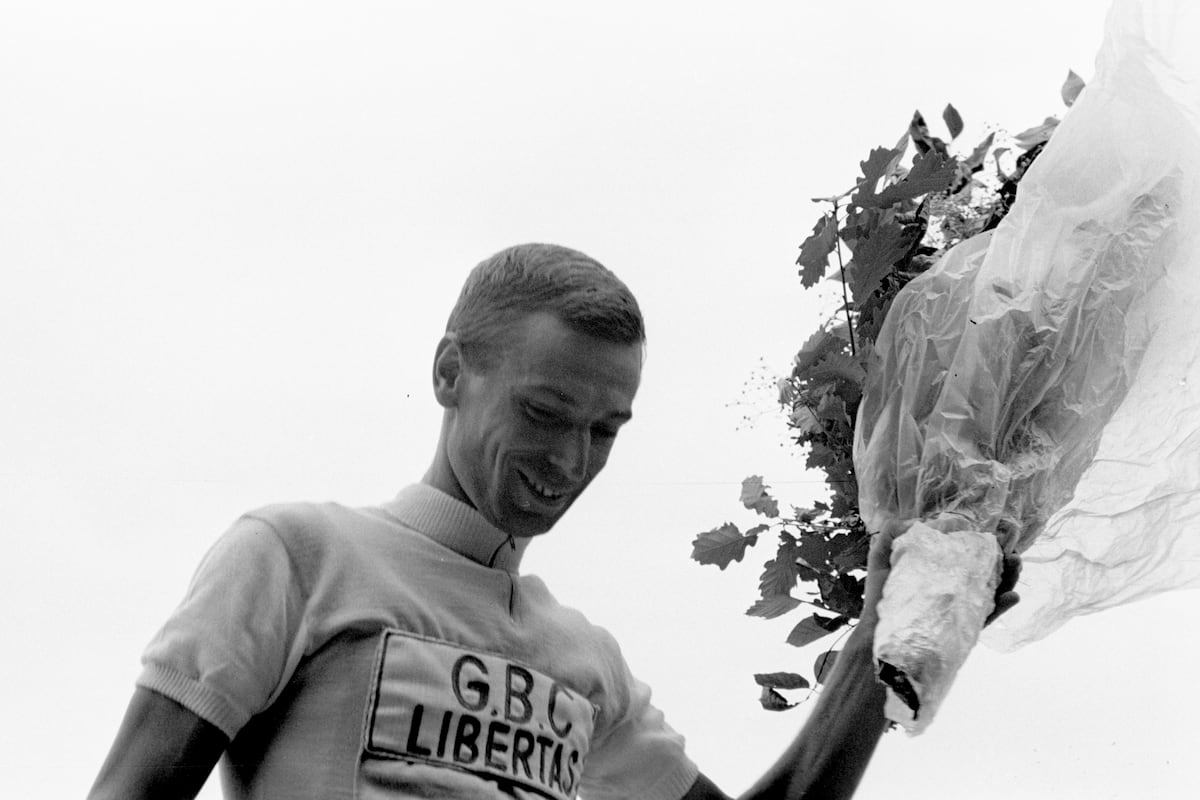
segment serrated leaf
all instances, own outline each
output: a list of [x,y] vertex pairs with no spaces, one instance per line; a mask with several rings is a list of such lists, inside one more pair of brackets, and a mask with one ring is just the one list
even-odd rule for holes
[[753,475],[743,479],[740,498],[745,507],[769,518],[776,518],[779,514],[778,502],[766,492],[768,488],[764,483],[762,476]]
[[1083,79],[1072,70],[1069,70],[1066,78],[1060,90],[1062,99],[1065,105],[1069,107],[1073,105],[1075,101],[1085,86]]
[[745,613],[749,616],[760,617],[766,619],[773,619],[783,615],[793,610],[802,602],[788,595],[774,595],[768,598],[763,598],[755,602]]
[[790,414],[788,422],[789,426],[805,434],[811,435],[823,432],[824,428],[821,422],[812,409],[805,405],[796,405]]
[[943,119],[950,133],[951,139],[958,138],[964,127],[964,123],[957,109],[951,104],[947,104],[942,114]]
[[931,151],[916,158],[912,168],[904,179],[883,189],[874,199],[874,205],[878,207],[886,207],[922,196],[931,192],[940,192],[950,187],[957,176],[958,169],[956,160],[936,151]]
[[757,531],[753,529],[743,535],[734,523],[727,523],[717,528],[700,534],[693,541],[692,558],[701,564],[716,564],[722,571],[733,561],[741,561],[748,546],[753,546],[757,541]]
[[852,295],[856,301],[860,302],[876,290],[897,261],[904,257],[912,247],[916,239],[911,229],[917,226],[905,226],[890,220],[876,227],[868,238],[858,240],[855,246],[853,259],[848,268],[848,278]]
[[828,354],[832,352],[842,352],[845,345],[843,340],[824,330],[818,330],[807,339],[793,359],[793,377],[808,369]]
[[841,460],[841,456],[834,451],[822,442],[815,441],[811,443],[808,454],[806,458],[806,467],[810,469],[815,469],[828,468],[833,466]]
[[903,151],[878,147],[871,151],[866,161],[860,162],[863,177],[859,182],[855,191],[849,202],[861,206],[866,205],[862,198],[872,198],[876,196],[876,190],[880,182],[890,175],[896,161]]
[[840,396],[833,394],[827,394],[822,399],[817,409],[817,416],[822,420],[831,422],[848,428],[852,423],[848,413],[845,401]]
[[788,702],[782,695],[770,688],[764,686],[760,698],[760,703],[765,710],[772,711],[784,711],[793,708],[796,704]]
[[825,679],[828,677],[836,662],[840,651],[832,650],[823,653],[818,656],[814,663],[814,672],[815,678],[818,684],[824,683]]
[[796,377],[816,382],[824,380],[840,380],[859,385],[865,380],[866,374],[861,365],[855,357],[841,352],[829,353],[803,375]]
[[792,690],[810,688],[810,682],[799,674],[787,672],[775,672],[755,674],[754,679],[758,685],[774,689]]
[[809,289],[822,279],[828,266],[828,256],[835,249],[837,242],[837,224],[833,214],[825,214],[814,226],[812,234],[801,244],[800,253],[796,263],[800,268],[801,285]]
[[841,572],[847,572],[857,569],[865,569],[869,547],[869,537],[865,535],[857,536],[849,534],[839,534],[831,539],[829,543],[831,563]]
[[817,622],[817,615],[813,614],[807,617],[793,627],[786,640],[788,644],[797,647],[804,647],[829,634],[830,631]]
[[[835,516],[843,517],[857,510],[857,486],[852,476],[852,462],[848,461],[839,465],[842,469],[841,475],[846,476],[838,480],[840,491],[833,496],[833,506],[830,513]],[[854,616],[858,615],[857,611]]]
[[795,538],[783,533],[775,558],[766,562],[759,583],[760,595],[765,598],[774,595],[787,594],[796,586],[798,576],[796,560],[798,556]]

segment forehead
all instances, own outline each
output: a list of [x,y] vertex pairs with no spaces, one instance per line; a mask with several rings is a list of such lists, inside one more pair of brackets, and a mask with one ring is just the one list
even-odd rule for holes
[[567,402],[605,394],[613,403],[630,405],[640,382],[642,355],[641,345],[614,343],[575,331],[551,314],[535,312],[515,324],[504,356],[497,367],[511,383],[528,389],[554,393]]

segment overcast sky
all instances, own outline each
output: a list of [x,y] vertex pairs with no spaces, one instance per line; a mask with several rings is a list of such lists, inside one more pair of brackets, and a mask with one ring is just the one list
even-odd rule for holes
[[[242,510],[286,499],[378,503],[425,471],[440,418],[430,390],[430,357],[463,276],[476,261],[513,242],[548,240],[584,249],[623,276],[643,302],[651,340],[642,393],[606,472],[552,534],[530,548],[525,567],[613,632],[703,769],[730,793],[742,792],[780,752],[811,706],[773,715],[758,708],[752,672],[810,668],[821,647],[798,651],[782,642],[793,622],[746,619],[766,550],[722,573],[688,559],[695,533],[746,516],[736,503],[741,478],[762,473],[787,502],[808,503],[822,492],[787,441],[770,385],[830,306],[801,288],[792,263],[819,210],[809,200],[848,189],[872,146],[895,143],[915,108],[935,121],[948,101],[962,112],[970,145],[991,125],[1018,131],[1064,110],[1058,92],[1069,68],[1089,78],[1107,4],[1093,0],[729,3],[77,3],[1,1],[0,15],[0,522],[7,550],[0,567],[5,636],[0,796],[83,797],[108,749],[137,676],[141,650],[178,601],[201,554]],[[977,649],[927,734],[887,734],[858,795],[866,800],[1180,798],[1195,787],[1195,593],[1175,593],[1073,622],[1047,639],[1010,655]]]

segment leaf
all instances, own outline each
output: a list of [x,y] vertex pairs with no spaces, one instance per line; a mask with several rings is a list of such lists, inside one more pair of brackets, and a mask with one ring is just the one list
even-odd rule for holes
[[806,405],[796,405],[789,416],[789,426],[806,434],[811,435],[823,432],[824,428],[821,422],[811,408]]
[[832,393],[824,396],[817,409],[817,415],[821,420],[834,423],[836,427],[833,432],[840,434],[849,431],[852,425],[852,421],[848,413],[846,403],[842,397]]
[[892,269],[895,263],[908,253],[915,241],[909,226],[903,226],[893,220],[877,226],[868,238],[859,240],[856,245],[848,277],[852,294],[856,301],[863,300],[878,288],[884,278]]
[[1041,125],[1028,128],[1012,138],[1020,147],[1030,148],[1048,141],[1059,123],[1055,117],[1047,117]]
[[796,586],[798,575],[796,560],[798,556],[795,539],[789,535],[782,533],[780,544],[775,558],[765,563],[759,586],[761,596],[765,598],[775,595],[787,594]]
[[[844,516],[857,511],[857,486],[853,478],[852,461],[847,460],[837,465],[842,470],[840,474],[846,476],[835,481],[840,491],[834,494],[831,512],[834,516]],[[831,478],[829,483],[834,484],[835,480]],[[833,467],[829,471],[833,473]]]
[[832,611],[855,618],[860,617],[862,612],[864,584],[862,580],[849,575],[840,575],[835,578],[822,573],[818,579],[818,585],[824,605]]
[[760,698],[760,703],[765,710],[772,711],[784,711],[792,708],[798,704],[788,703],[784,697],[769,687],[764,686]]
[[806,467],[810,469],[826,469],[835,465],[841,461],[841,456],[825,444],[818,441],[813,441],[810,446],[809,452],[806,459]]
[[963,162],[964,166],[972,173],[981,170],[989,149],[992,145],[996,134],[992,132],[981,142]]
[[943,120],[947,126],[952,139],[957,138],[961,133],[964,127],[963,121],[959,113],[952,104],[947,104],[942,114]]
[[940,192],[948,188],[957,176],[957,161],[934,150],[916,158],[912,168],[903,180],[887,187],[875,198],[877,207],[886,207],[933,192]]
[[909,128],[909,133],[918,149],[922,153],[926,152],[932,148],[931,136],[923,116],[919,110],[914,112]]
[[833,632],[839,629],[849,622],[849,617],[845,615],[840,615],[836,617],[823,617],[818,614],[814,614],[813,617],[817,624],[829,632]]
[[803,647],[816,641],[832,632],[820,623],[818,615],[812,614],[793,627],[786,640],[788,644],[797,647]]
[[812,287],[822,279],[828,266],[828,256],[835,249],[837,242],[837,224],[833,214],[826,214],[815,224],[812,234],[800,245],[800,254],[796,263],[800,268],[801,285],[807,288]]
[[778,395],[777,399],[780,406],[789,407],[793,405],[796,399],[796,388],[789,378],[782,376],[776,379],[776,387]]
[[891,305],[893,299],[889,298],[881,305],[871,305],[867,302],[861,312],[858,329],[860,339],[875,341],[880,332],[886,316],[886,312]]
[[903,150],[878,147],[871,151],[866,161],[860,162],[860,166],[864,177],[859,182],[856,190],[849,202],[861,206],[866,205],[862,199],[876,197],[876,189],[880,181],[890,175],[895,160],[902,154]]
[[1073,105],[1075,101],[1085,86],[1083,79],[1072,70],[1069,70],[1060,91],[1062,99],[1065,105],[1069,107]]
[[827,543],[823,536],[816,532],[805,532],[798,538],[798,551],[797,556],[799,561],[810,568],[819,570],[827,563],[829,552]]
[[826,380],[840,380],[856,385],[861,385],[866,377],[866,373],[856,358],[847,354],[839,352],[834,352],[826,355],[815,365],[803,375],[799,375],[795,377],[815,382]]
[[771,518],[776,518],[779,514],[778,502],[765,491],[769,488],[765,485],[761,476],[753,475],[743,479],[740,498],[745,507],[758,513]]
[[830,540],[829,545],[831,554],[830,561],[840,572],[847,572],[857,569],[865,569],[869,549],[869,537],[865,535],[857,536],[850,534],[839,534]]
[[701,564],[716,564],[722,571],[733,561],[741,561],[747,547],[756,544],[758,529],[753,529],[744,535],[740,531],[737,526],[731,523],[727,523],[717,528],[700,534],[693,541],[692,558]]
[[830,650],[819,655],[814,662],[814,672],[815,678],[818,684],[823,683],[835,664],[840,651],[834,650]]
[[794,508],[795,520],[800,523],[810,523],[820,515],[820,510],[815,507],[811,509],[806,509]]
[[790,690],[810,688],[810,682],[799,674],[787,672],[775,672],[754,674],[754,680],[758,685],[774,689]]
[[749,616],[760,617],[766,619],[773,619],[783,615],[793,610],[800,605],[801,601],[794,598],[789,595],[774,595],[770,597],[757,600],[745,613]]
[[824,330],[818,330],[809,337],[793,359],[793,377],[805,371],[828,354],[843,351],[845,343],[842,339]]

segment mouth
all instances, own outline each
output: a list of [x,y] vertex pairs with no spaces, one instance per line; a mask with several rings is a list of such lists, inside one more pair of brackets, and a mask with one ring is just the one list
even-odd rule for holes
[[568,497],[569,491],[556,489],[546,485],[518,468],[517,473],[520,477],[523,484],[532,496],[542,504],[553,506],[559,504]]

